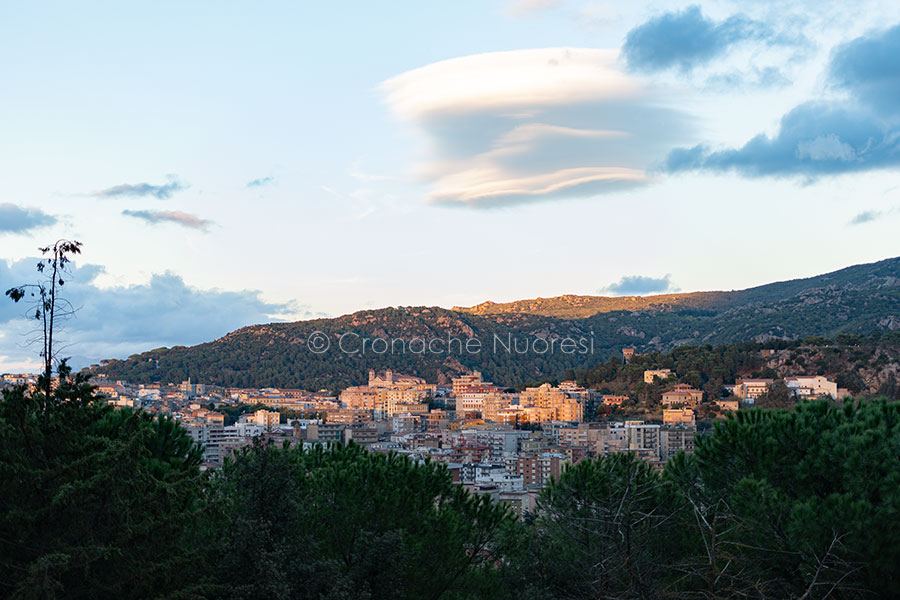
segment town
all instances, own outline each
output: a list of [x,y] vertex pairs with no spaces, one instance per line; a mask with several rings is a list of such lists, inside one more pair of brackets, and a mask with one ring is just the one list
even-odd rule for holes
[[[478,370],[452,379],[451,385],[440,386],[414,376],[394,372],[369,370],[366,384],[348,387],[336,395],[326,390],[228,388],[189,381],[178,384],[134,384],[97,374],[89,381],[109,404],[172,417],[203,447],[203,469],[215,469],[254,441],[309,445],[354,442],[373,452],[393,452],[417,461],[428,460],[446,465],[454,482],[477,494],[485,494],[521,515],[534,510],[538,492],[567,467],[583,460],[627,451],[660,470],[678,451],[692,452],[698,432],[698,413],[712,416],[711,422],[752,405],[771,388],[776,380],[743,378],[723,388],[723,397],[708,398],[704,392],[680,381],[670,369],[648,369],[643,372],[643,383],[663,386],[658,409],[647,418],[636,418],[621,409],[632,400],[628,394],[610,394],[584,388],[571,380],[526,387],[519,391],[486,381]],[[784,377],[784,383],[796,399],[845,398],[852,394],[822,375]],[[35,385],[36,375],[2,375],[2,386]],[[634,358],[634,348],[623,348],[621,359],[625,364]]]

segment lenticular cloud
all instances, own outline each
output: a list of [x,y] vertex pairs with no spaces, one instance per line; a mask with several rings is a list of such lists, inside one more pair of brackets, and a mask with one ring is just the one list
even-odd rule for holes
[[424,139],[427,159],[418,169],[418,175],[431,184],[430,201],[440,204],[485,208],[577,196],[585,197],[648,183],[647,165],[661,156],[685,131],[685,117],[666,107],[643,87],[640,80],[619,71],[616,51],[572,48],[551,48],[482,54],[442,61],[398,75],[380,85],[387,102],[396,115],[416,128]]

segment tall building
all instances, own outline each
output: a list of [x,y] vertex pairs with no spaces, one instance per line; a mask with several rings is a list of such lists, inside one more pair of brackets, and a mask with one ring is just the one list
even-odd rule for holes
[[519,401],[526,415],[528,422],[535,422],[562,421],[579,422],[583,421],[583,416],[584,407],[581,399],[583,388],[577,388],[569,390],[552,387],[548,382],[537,387],[526,388],[520,395]]

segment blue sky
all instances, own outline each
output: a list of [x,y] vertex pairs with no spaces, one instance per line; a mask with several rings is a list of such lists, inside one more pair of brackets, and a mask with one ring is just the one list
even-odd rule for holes
[[[886,1],[840,2],[619,2],[560,0],[475,1],[447,3],[192,3],[174,2],[2,3],[0,22],[0,288],[28,280],[36,247],[65,236],[85,243],[72,289],[85,308],[67,327],[72,354],[87,362],[158,346],[204,342],[239,326],[280,318],[307,318],[396,305],[460,305],[564,294],[620,294],[738,288],[814,274],[900,254],[895,235],[900,219],[900,4]],[[0,372],[33,365],[33,349],[24,348],[19,308],[0,309]]]

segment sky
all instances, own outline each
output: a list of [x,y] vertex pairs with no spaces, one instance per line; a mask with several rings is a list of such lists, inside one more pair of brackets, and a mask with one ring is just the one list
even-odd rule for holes
[[[874,0],[664,2],[576,0],[461,0],[451,2],[5,2],[0,5],[0,289],[34,281],[37,248],[62,238],[84,243],[65,289],[78,310],[61,334],[76,365],[164,346],[199,344],[251,323],[335,316],[369,308],[423,305],[452,306],[569,294],[628,295],[744,288],[900,255],[900,2]],[[33,369],[37,362],[22,304],[0,303],[0,372]]]

